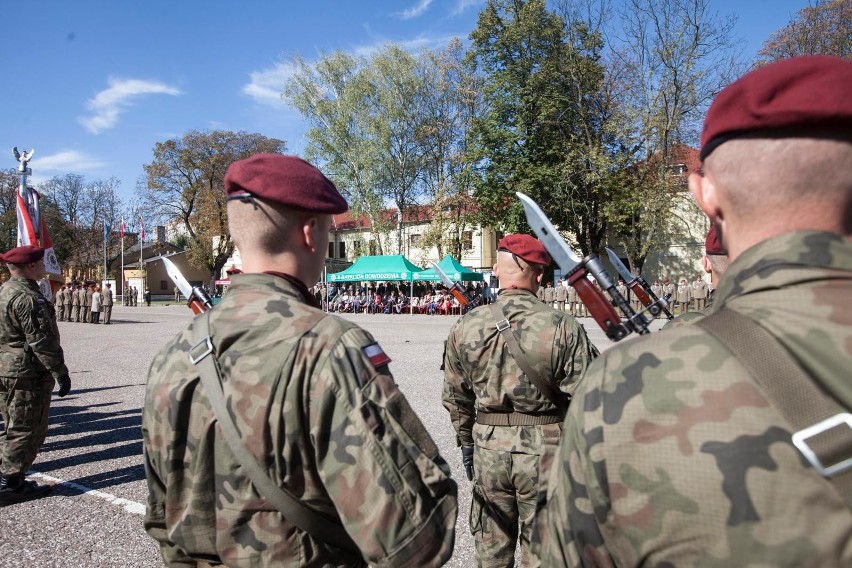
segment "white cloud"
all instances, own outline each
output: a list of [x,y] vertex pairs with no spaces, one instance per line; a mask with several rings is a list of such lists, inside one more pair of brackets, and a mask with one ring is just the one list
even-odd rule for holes
[[40,172],[57,173],[65,173],[71,171],[77,172],[99,170],[106,166],[106,162],[75,150],[64,150],[48,156],[40,156],[36,155],[31,163],[34,169]]
[[108,81],[109,87],[98,93],[86,103],[86,108],[93,113],[88,116],[79,117],[79,121],[89,132],[96,134],[103,130],[114,127],[121,113],[127,107],[132,105],[136,99],[148,94],[165,94],[176,96],[182,94],[180,90],[167,84],[151,81],[132,79],[123,80],[110,77]]
[[456,7],[453,12],[453,15],[457,15],[462,13],[468,9],[481,3],[483,0],[458,0]]
[[420,15],[426,11],[433,0],[419,0],[418,4],[412,7],[406,9],[401,12],[397,12],[396,15],[405,20],[414,18]]
[[284,87],[289,78],[293,75],[296,70],[296,66],[292,63],[278,62],[271,68],[258,71],[252,71],[250,74],[250,82],[242,88],[242,92],[250,97],[260,104],[279,107],[283,104],[281,97]]

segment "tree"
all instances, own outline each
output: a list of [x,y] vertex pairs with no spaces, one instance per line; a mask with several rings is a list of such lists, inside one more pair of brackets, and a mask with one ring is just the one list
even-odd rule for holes
[[476,221],[477,210],[472,197],[474,177],[473,167],[469,158],[468,137],[473,120],[479,110],[481,99],[479,79],[464,62],[465,54],[460,40],[454,38],[445,50],[437,52],[425,52],[420,59],[425,83],[431,85],[424,100],[426,116],[422,141],[424,149],[424,164],[423,177],[424,191],[430,205],[432,222],[421,238],[420,247],[427,250],[435,246],[440,259],[447,253],[461,259],[463,253],[463,235]]
[[597,60],[601,39],[589,30],[567,25],[562,16],[547,10],[544,0],[491,0],[480,14],[477,27],[471,34],[472,43],[469,60],[484,77],[483,97],[485,109],[474,122],[471,138],[473,158],[481,177],[475,192],[483,224],[502,227],[510,231],[527,230],[523,209],[513,194],[519,190],[542,204],[555,226],[573,234],[584,254],[600,249],[607,223],[601,206],[606,194],[608,173],[612,169],[606,163],[605,122],[608,102],[601,86],[603,71]]
[[[87,279],[93,279],[99,275],[105,277],[102,273],[104,246],[104,225],[111,227],[117,223],[123,205],[117,193],[120,181],[113,177],[106,180],[96,180],[89,182],[81,175],[72,173],[52,178],[41,185],[42,202],[41,207],[46,213],[46,222],[61,266],[71,274]],[[108,256],[113,257],[119,247],[117,243],[109,247]],[[50,209],[55,208],[55,214],[51,215]]]
[[258,134],[226,131],[203,132],[192,130],[183,136],[155,144],[153,162],[144,166],[148,184],[137,189],[143,210],[163,222],[176,221],[186,233],[190,244],[188,256],[191,262],[210,271],[211,281],[216,279],[235,248],[228,229],[224,185],[224,176],[230,163],[258,153],[281,153],[285,151],[285,142]]
[[831,55],[844,58],[852,58],[852,3],[848,0],[819,0],[814,4],[801,9],[788,25],[773,33],[758,52],[756,64],[760,65],[787,58],[804,55]]
[[382,213],[383,201],[375,179],[375,164],[378,159],[378,151],[368,131],[369,116],[365,109],[369,86],[362,73],[367,61],[339,52],[321,57],[314,65],[297,56],[293,61],[298,70],[286,83],[282,97],[295,106],[311,126],[306,134],[308,141],[305,153],[308,158],[322,164],[322,169],[347,199],[356,224],[360,224],[362,216],[367,217],[375,241],[381,249],[381,235],[386,227]]
[[712,98],[741,71],[732,34],[735,18],[723,19],[709,9],[708,0],[627,0],[621,8],[621,42],[613,48],[614,60],[627,87],[622,92],[625,120],[620,135],[627,161],[632,163],[621,175],[619,194],[608,211],[609,219],[625,250],[634,273],[639,273],[650,250],[659,244],[667,224],[671,222],[677,201],[673,196],[684,189],[684,172],[674,171],[680,161],[677,156],[685,141],[696,139],[702,119]]

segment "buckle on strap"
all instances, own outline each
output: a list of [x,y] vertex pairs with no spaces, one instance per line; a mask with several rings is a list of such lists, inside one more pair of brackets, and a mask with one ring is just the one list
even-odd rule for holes
[[852,468],[852,456],[833,464],[824,465],[816,453],[808,444],[808,440],[839,426],[846,424],[852,434],[852,413],[839,413],[833,416],[797,432],[792,435],[792,440],[794,444],[815,469],[824,477],[831,477]]
[[510,323],[508,319],[505,319],[501,320],[496,323],[496,327],[499,332],[501,332],[509,328],[510,328]]
[[[190,348],[188,355],[190,361],[194,366],[200,361],[213,352],[213,346],[209,335],[202,340]],[[203,352],[195,356],[196,351],[201,348],[205,348]]]

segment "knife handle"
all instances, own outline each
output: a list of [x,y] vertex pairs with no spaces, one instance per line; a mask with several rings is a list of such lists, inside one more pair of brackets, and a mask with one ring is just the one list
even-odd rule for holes
[[193,312],[193,313],[197,315],[207,311],[206,306],[199,299],[192,298],[188,301],[187,305]]
[[637,278],[628,284],[628,286],[632,292],[636,295],[637,299],[641,302],[643,306],[647,307],[651,305],[652,301],[640,283]]
[[623,338],[631,332],[622,322],[613,307],[600,290],[586,279],[586,269],[581,265],[578,269],[569,275],[569,284],[574,288],[588,310],[601,328],[611,340],[617,341]]

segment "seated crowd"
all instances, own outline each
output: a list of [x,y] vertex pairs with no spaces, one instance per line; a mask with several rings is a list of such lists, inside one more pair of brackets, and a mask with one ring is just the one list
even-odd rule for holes
[[[418,282],[414,284],[413,289],[409,283],[389,282],[366,282],[335,285],[318,283],[313,290],[316,298],[326,311],[341,313],[374,313],[393,314],[412,313],[434,315],[445,315],[460,314],[462,310],[459,302],[444,286]],[[468,296],[483,295],[483,304],[493,301],[489,287],[480,282],[475,284],[469,283],[467,288]]]

